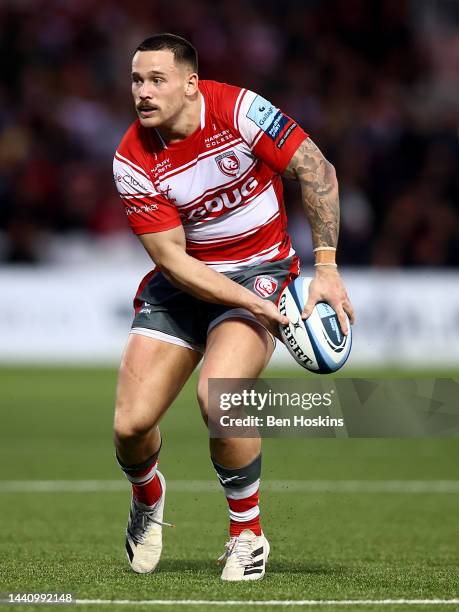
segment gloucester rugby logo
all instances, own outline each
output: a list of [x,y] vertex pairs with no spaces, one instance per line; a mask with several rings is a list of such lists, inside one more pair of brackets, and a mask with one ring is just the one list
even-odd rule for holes
[[222,154],[216,157],[215,160],[221,172],[228,176],[237,176],[239,172],[240,168],[240,164],[239,160],[234,151],[230,151],[230,152]]
[[269,276],[258,276],[255,280],[254,285],[254,289],[260,296],[264,298],[268,297],[273,294],[276,290],[278,285],[277,281],[273,278]]

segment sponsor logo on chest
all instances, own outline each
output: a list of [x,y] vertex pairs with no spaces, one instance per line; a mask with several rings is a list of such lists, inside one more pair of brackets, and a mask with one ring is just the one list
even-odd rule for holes
[[167,171],[168,171],[172,168],[172,164],[170,158],[168,157],[160,161],[155,164],[154,168],[151,169],[154,178],[155,178],[159,177]]
[[[210,149],[221,145],[231,140],[235,137],[231,131],[227,129],[225,129],[204,139],[204,145],[206,149]],[[214,130],[217,127],[214,125]]]
[[219,216],[220,213],[237,207],[244,204],[244,200],[254,193],[259,184],[256,178],[252,176],[242,183],[241,187],[236,187],[223,190],[217,195],[215,195],[194,207],[193,209],[181,212],[182,221],[187,222],[191,222],[200,220],[207,216]]

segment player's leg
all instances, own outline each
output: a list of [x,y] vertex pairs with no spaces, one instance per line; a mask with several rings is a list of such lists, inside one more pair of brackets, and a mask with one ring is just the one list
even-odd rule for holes
[[158,424],[163,414],[174,400],[201,358],[201,353],[186,347],[137,334],[131,334],[120,366],[116,398],[114,426],[116,452],[119,464],[132,485],[132,499],[126,539],[126,550],[131,567],[137,572],[142,573],[153,571],[159,561],[162,547],[161,525],[163,518],[165,491],[165,479],[157,469],[161,440]]
[[116,450],[121,461],[128,464],[141,463],[159,449],[160,440],[158,424],[161,417],[175,398],[193,371],[201,357],[201,353],[186,347],[138,334],[130,334],[120,367],[117,387],[114,424]]
[[[226,564],[222,574],[223,580],[252,580],[262,578],[265,570],[265,564],[269,551],[269,545],[262,532],[260,521],[259,500],[259,488],[261,469],[261,441],[259,437],[252,438],[232,438],[210,439],[211,457],[228,502],[230,518],[230,540],[227,546],[228,550],[221,558]],[[274,345],[273,339],[261,325],[247,320],[230,318],[221,322],[210,331],[198,385],[198,398],[203,417],[207,421],[208,399],[208,379],[213,378],[256,378],[266,366],[273,351]]]

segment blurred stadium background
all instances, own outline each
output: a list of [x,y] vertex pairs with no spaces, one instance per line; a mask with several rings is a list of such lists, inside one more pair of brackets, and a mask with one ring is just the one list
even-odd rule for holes
[[[297,119],[335,165],[340,183],[342,214],[339,262],[357,313],[352,356],[344,375],[360,372],[375,375],[457,375],[459,358],[459,3],[455,0],[234,0],[230,2],[163,0],[0,0],[0,8],[0,494],[0,547],[3,571],[0,588],[70,589],[82,596],[151,598],[151,583],[129,574],[123,558],[123,532],[127,509],[127,489],[114,462],[110,433],[116,370],[131,321],[131,300],[141,276],[152,266],[128,228],[114,188],[111,167],[115,147],[134,115],[130,95],[130,58],[137,43],[154,32],[171,31],[191,39],[200,53],[200,77],[240,84],[264,95]],[[179,525],[176,536],[166,533],[168,549],[155,592],[158,596],[245,597],[311,597],[457,596],[457,533],[458,440],[266,440],[265,480],[301,482],[286,498],[267,485],[265,520],[276,554],[263,590],[225,590],[207,579],[218,574],[211,561],[225,540],[225,510],[206,453],[206,432],[198,418],[192,380],[163,422],[166,442],[161,459],[171,482],[168,518]],[[298,185],[285,183],[291,233],[306,276],[312,272],[310,232],[301,210]],[[271,372],[285,376],[304,375],[279,348]],[[199,479],[196,495],[184,480]]]

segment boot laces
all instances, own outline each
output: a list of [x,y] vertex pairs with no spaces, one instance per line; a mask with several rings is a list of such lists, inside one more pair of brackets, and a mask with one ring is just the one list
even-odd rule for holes
[[247,537],[233,536],[225,545],[225,551],[217,560],[218,563],[224,563],[230,556],[234,554],[240,566],[245,567],[251,564],[253,560],[252,557],[252,539]]
[[128,532],[134,543],[139,544],[143,542],[152,523],[154,523],[162,526],[175,527],[174,524],[158,520],[155,516],[157,503],[153,507],[145,506],[144,504],[140,504],[134,499],[132,504],[131,515],[128,528]]

